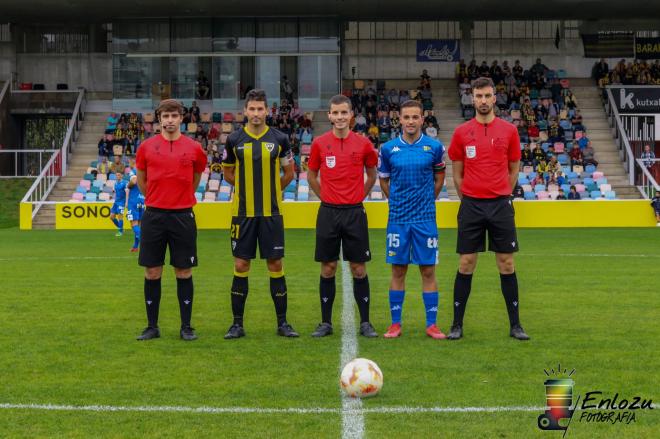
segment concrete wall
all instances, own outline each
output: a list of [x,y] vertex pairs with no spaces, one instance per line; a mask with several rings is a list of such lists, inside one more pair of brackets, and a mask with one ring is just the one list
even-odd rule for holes
[[11,75],[14,70],[15,58],[15,51],[13,43],[7,42],[0,42],[0,81],[8,81],[11,79]]
[[57,55],[51,54],[18,54],[16,58],[17,82],[43,83],[47,89],[55,89],[57,83],[67,83],[70,89],[75,89],[79,87],[84,87],[89,90],[98,91],[112,91],[112,55],[100,53],[78,55],[74,54]]

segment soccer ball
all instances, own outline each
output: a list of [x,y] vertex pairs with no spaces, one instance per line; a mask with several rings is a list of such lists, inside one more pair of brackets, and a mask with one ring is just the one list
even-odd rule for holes
[[346,395],[359,398],[375,396],[381,390],[383,383],[383,375],[380,369],[376,363],[370,360],[362,358],[356,358],[345,365],[341,373],[340,380],[340,386]]

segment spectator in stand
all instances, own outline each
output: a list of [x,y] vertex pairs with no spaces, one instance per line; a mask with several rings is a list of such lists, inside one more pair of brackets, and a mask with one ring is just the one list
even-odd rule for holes
[[426,116],[424,121],[437,129],[439,129],[439,125],[437,120],[434,114],[433,110],[429,110]]
[[466,94],[470,95],[471,93],[471,85],[470,81],[468,77],[464,77],[462,82],[459,86],[459,92],[460,96],[462,96]]
[[542,149],[541,145],[537,143],[536,145],[535,143],[535,147],[533,150],[533,157],[534,161],[533,165],[536,166],[542,161],[545,161],[547,158],[545,151]]
[[465,59],[461,59],[457,65],[455,70],[456,78],[459,84],[463,83],[465,78],[468,78],[468,75],[467,66],[464,60]]
[[501,81],[503,80],[504,76],[501,68],[498,64],[498,60],[494,60],[490,68],[490,75],[494,83],[497,84]]
[[521,81],[523,78],[524,69],[523,68],[520,64],[520,60],[515,60],[514,65],[512,69],[512,74],[513,72],[514,77],[517,81]]
[[551,170],[545,159],[541,159],[536,168],[536,172],[541,174],[543,175],[546,173],[550,173]]
[[606,78],[609,74],[609,67],[606,61],[602,58],[601,58],[599,62],[594,65],[593,72],[593,76],[596,81],[600,81],[601,79]]
[[98,152],[99,160],[102,156],[107,158],[110,154],[109,155],[110,150],[108,144],[109,143],[106,138],[106,136],[103,136],[100,140],[98,144]]
[[478,78],[479,76],[479,67],[478,67],[475,59],[472,59],[467,69],[468,73],[469,81],[473,81],[473,80]]
[[546,182],[545,175],[544,177],[544,172],[541,172],[539,171],[531,182],[532,186],[536,186],[538,184],[545,184]]
[[641,158],[644,166],[649,170],[652,168],[655,162],[655,158],[656,158],[655,154],[651,149],[650,144],[646,144],[645,143],[643,152],[641,154]]
[[521,152],[521,167],[528,166],[533,166],[534,164],[534,157],[532,152],[530,148],[530,145],[531,144],[527,143],[523,145],[525,146]]
[[591,165],[598,166],[598,161],[595,160],[594,155],[594,150],[590,143],[589,143],[587,147],[585,147],[583,151],[582,149],[583,159],[583,166]]
[[565,134],[564,129],[560,126],[556,118],[552,118],[549,125],[548,130],[548,142],[551,143],[562,142],[566,139],[564,138]]
[[473,108],[473,99],[471,94],[465,94],[461,97],[462,115],[465,119],[472,118],[472,117],[474,113]]
[[430,88],[431,84],[431,78],[426,69],[425,68],[420,76],[421,80],[419,85],[423,88]]
[[584,150],[587,146],[591,145],[591,141],[590,140],[587,136],[585,132],[583,136],[577,142],[579,145],[580,149]]
[[572,185],[570,187],[570,191],[568,195],[568,200],[580,200],[581,198],[580,194],[577,191],[576,186]]
[[201,113],[196,101],[193,101],[191,106],[189,110],[191,118],[191,122],[197,123],[200,121],[201,117]]
[[120,155],[116,155],[115,154],[113,163],[110,164],[109,169],[109,173],[122,173],[123,175],[124,169],[125,167],[123,162],[122,161],[122,156]]
[[390,108],[397,111],[400,105],[400,96],[398,91],[394,89],[391,89],[388,94],[387,98]]
[[478,70],[479,76],[484,77],[490,77],[490,69],[486,61],[483,61],[481,65]]
[[210,83],[204,72],[200,70],[197,79],[196,83],[197,89],[196,93],[198,99],[209,99],[210,87]]
[[372,136],[376,139],[378,139],[379,134],[379,130],[377,126],[373,123],[371,123],[368,129],[367,134],[368,132],[369,137],[373,137]]
[[569,153],[570,158],[572,167],[577,166],[584,166],[584,158],[583,154],[578,145],[574,143],[572,148]]
[[502,70],[502,75],[505,77],[513,73],[510,66],[509,65],[507,60],[504,60],[501,68]]
[[103,156],[100,161],[97,165],[97,171],[98,173],[106,175],[106,177],[109,177],[110,169],[110,165],[106,156]]
[[436,140],[437,140],[438,134],[437,130],[434,126],[429,124],[426,121],[424,124],[423,132],[428,136]]
[[549,161],[550,161],[551,158],[555,156],[554,144],[553,146],[552,144],[548,146],[548,149],[546,153],[546,160]]
[[556,200],[567,200],[567,198],[565,194],[563,189],[560,188],[558,192],[559,192],[558,197],[557,195]]
[[531,141],[536,142],[538,142],[540,135],[540,131],[535,121],[531,120],[528,129],[528,135]]
[[498,108],[502,111],[508,108],[509,107],[508,98],[508,94],[506,93],[506,89],[503,81],[500,81],[501,89],[498,89],[498,90],[496,94],[496,104]]
[[651,206],[653,207],[656,219],[657,224],[656,224],[659,228],[660,226],[660,191],[656,190],[655,195],[651,202]]
[[363,133],[367,131],[367,122],[365,117],[362,113],[358,113],[355,117],[355,122],[354,131],[358,132]]
[[389,135],[391,128],[391,122],[387,112],[382,112],[378,120],[378,124],[379,132],[382,133],[386,133]]
[[514,198],[524,199],[524,191],[522,187],[517,183],[513,191],[513,194]]

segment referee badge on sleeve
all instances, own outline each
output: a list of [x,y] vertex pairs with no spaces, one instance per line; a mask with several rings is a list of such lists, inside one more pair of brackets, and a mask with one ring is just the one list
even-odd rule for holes
[[334,168],[336,164],[336,157],[334,156],[326,156],[326,164],[328,168]]
[[471,159],[476,157],[476,146],[469,145],[471,146],[466,146],[466,156]]

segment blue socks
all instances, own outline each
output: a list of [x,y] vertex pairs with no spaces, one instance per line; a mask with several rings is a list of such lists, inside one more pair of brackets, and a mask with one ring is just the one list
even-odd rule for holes
[[422,292],[423,300],[425,308],[426,316],[426,326],[428,327],[436,323],[438,306],[438,300],[439,296],[437,291],[433,292]]
[[401,323],[402,306],[404,301],[405,291],[389,290],[389,299],[391,315],[392,320],[392,324]]
[[119,229],[119,223],[117,219],[113,217],[112,219],[111,217],[111,220],[115,226]]
[[132,226],[132,227],[134,234],[134,241],[133,248],[138,248],[140,240],[140,234],[141,232],[139,224],[134,226]]
[[119,231],[122,232],[123,232],[123,225],[124,221],[122,220],[114,220],[117,221],[117,226]]

